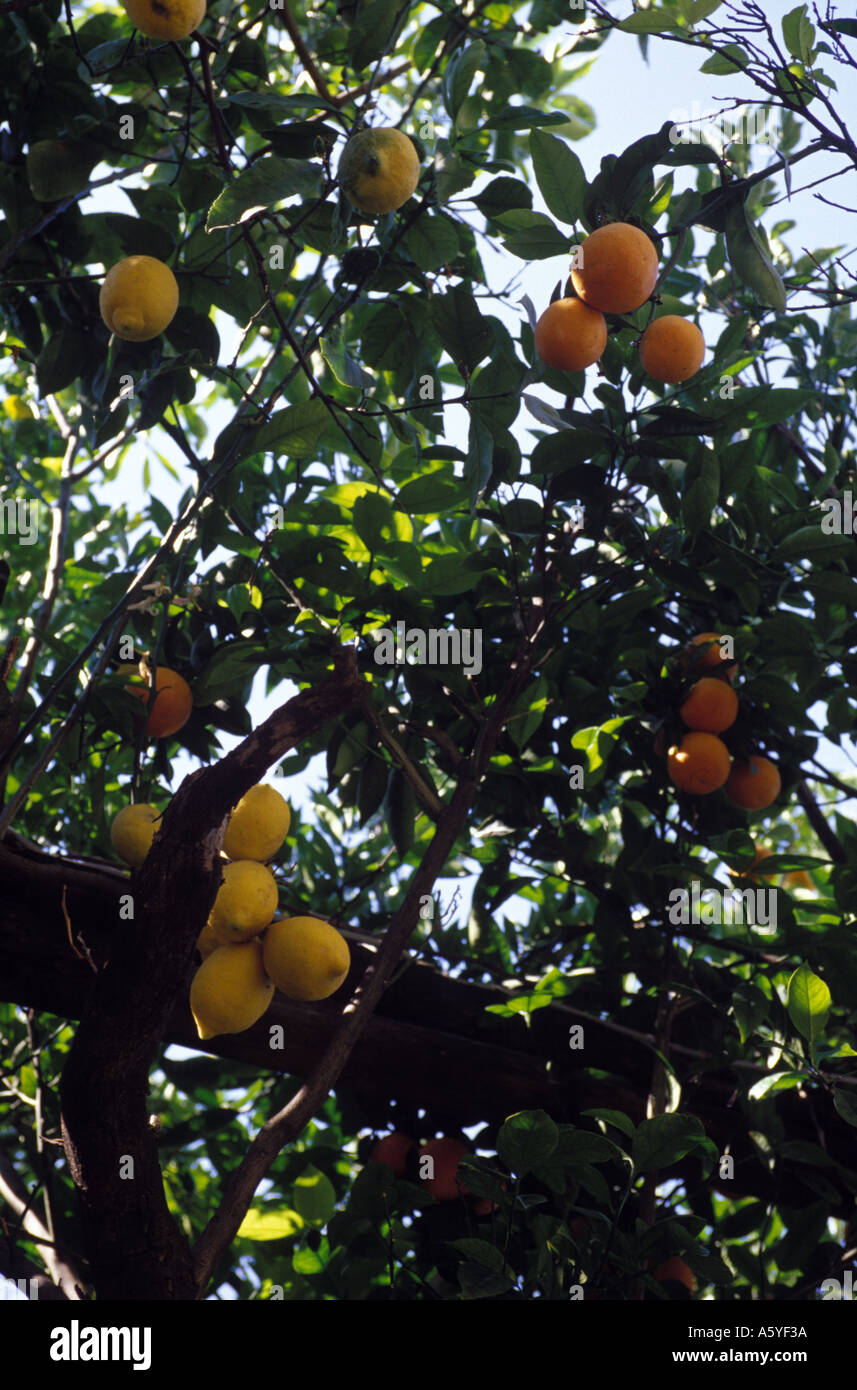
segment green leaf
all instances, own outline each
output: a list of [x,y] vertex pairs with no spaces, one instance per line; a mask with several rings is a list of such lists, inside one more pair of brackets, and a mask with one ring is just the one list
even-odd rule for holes
[[399,491],[399,504],[406,514],[415,516],[444,514],[465,504],[467,500],[461,481],[442,471],[437,471],[409,481]]
[[418,810],[418,806],[413,789],[400,768],[396,767],[391,771],[387,804],[387,820],[391,835],[399,857],[404,858],[413,846],[415,835],[415,823]]
[[272,154],[263,156],[243,172],[217,197],[209,210],[205,231],[211,232],[241,223],[256,212],[269,208],[289,197],[313,198],[319,196],[322,179],[322,170],[310,162],[285,158]]
[[483,1265],[466,1263],[459,1268],[458,1275],[464,1299],[493,1298],[507,1292],[513,1287],[513,1283],[507,1276],[489,1271]]
[[304,1222],[311,1225],[324,1226],[336,1207],[336,1192],[329,1178],[325,1174],[310,1166],[296,1179],[293,1197],[295,1208]]
[[671,31],[679,27],[679,17],[678,12],[667,7],[638,11],[620,22],[616,27],[623,32],[639,35],[645,35]]
[[440,215],[429,215],[423,214],[411,226],[403,238],[404,245],[418,267],[425,271],[436,270],[452,261],[458,253],[458,237],[455,227],[447,217]]
[[578,157],[563,140],[542,130],[534,130],[529,136],[529,148],[538,185],[549,211],[563,223],[573,225],[581,216],[586,185],[585,173]]
[[352,65],[358,73],[380,57],[386,51],[393,32],[402,12],[401,0],[372,0],[372,4],[366,3],[359,9],[349,35],[348,50]]
[[469,93],[476,73],[484,68],[487,55],[487,47],[481,39],[477,39],[461,51],[448,63],[444,73],[442,85],[444,103],[451,120],[455,122],[461,107]]
[[835,1109],[848,1124],[857,1127],[857,1096],[841,1087],[834,1087],[833,1102]]
[[692,536],[710,523],[711,515],[718,501],[720,489],[720,467],[717,453],[712,450],[703,453],[700,473],[690,485],[682,500],[682,511],[684,524]]
[[491,477],[494,446],[493,436],[487,426],[476,416],[471,413],[468,450],[464,468],[464,478],[470,485],[470,511],[474,511],[482,497]]
[[805,64],[810,63],[815,35],[815,30],[809,19],[806,5],[800,5],[783,17],[782,22],[783,37],[790,54]]
[[735,72],[743,70],[749,60],[744,49],[737,44],[726,44],[721,52],[714,55],[701,65],[700,71],[712,75],[731,75]]
[[628,1137],[633,1138],[636,1127],[629,1117],[622,1112],[607,1108],[599,1108],[582,1111],[580,1115],[602,1120],[618,1129]]
[[609,441],[602,432],[584,426],[555,433],[540,440],[532,454],[530,465],[532,474],[541,474],[562,471],[576,464],[588,461],[608,448]]
[[830,991],[826,983],[806,966],[802,964],[792,975],[788,984],[787,1007],[789,1015],[796,1029],[814,1046],[823,1035],[832,1001]]
[[460,1238],[449,1243],[462,1257],[471,1263],[494,1271],[498,1273],[503,1271],[504,1263],[502,1251],[487,1241],[477,1238]]
[[473,198],[473,202],[486,217],[492,218],[513,208],[530,208],[532,204],[532,193],[529,187],[518,179],[502,176],[493,180],[477,195]]
[[468,371],[473,371],[480,361],[488,355],[494,342],[494,330],[483,318],[471,294],[463,288],[457,287],[444,294],[432,296],[430,304],[430,316],[431,324],[453,362],[464,364]]
[[566,113],[546,112],[540,109],[524,105],[516,106],[512,105],[486,121],[483,128],[489,130],[526,130],[548,125],[565,125],[569,119]]
[[493,218],[504,229],[504,244],[511,253],[525,260],[544,259],[567,253],[569,246],[569,240],[546,215],[521,208],[514,208]]
[[291,459],[312,457],[316,453],[319,441],[329,418],[328,412],[321,401],[314,399],[278,410],[270,420],[255,431],[251,440],[251,449],[242,452],[271,452]]
[[71,384],[83,371],[88,355],[89,337],[79,329],[64,325],[49,338],[39,357],[36,369],[39,392],[42,397],[58,392]]
[[246,1214],[236,1235],[255,1241],[265,1241],[287,1239],[298,1233],[304,1227],[304,1222],[298,1212],[281,1208],[276,1210],[251,1208]]
[[176,349],[179,353],[198,353],[206,362],[217,363],[220,351],[220,341],[216,327],[207,315],[186,307],[180,307],[165,331],[166,338]]
[[701,1122],[695,1117],[682,1114],[658,1115],[640,1124],[635,1133],[632,1146],[632,1155],[636,1170],[640,1173],[656,1171],[670,1166],[707,1142]]
[[557,1146],[559,1135],[558,1126],[542,1109],[519,1112],[506,1120],[500,1130],[497,1139],[497,1152],[501,1159],[511,1171],[520,1177],[532,1170],[536,1166],[549,1160]]
[[784,1090],[793,1089],[805,1082],[806,1078],[804,1073],[792,1071],[783,1071],[769,1074],[753,1084],[750,1088],[748,1093],[750,1100],[760,1100],[769,1094]]
[[205,705],[238,692],[252,679],[264,659],[266,647],[264,642],[252,640],[238,640],[219,647],[201,674],[194,682],[194,701],[196,705]]

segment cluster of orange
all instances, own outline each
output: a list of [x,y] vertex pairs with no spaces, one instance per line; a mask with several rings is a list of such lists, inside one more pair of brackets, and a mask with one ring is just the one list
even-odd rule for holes
[[[638,310],[652,295],[658,278],[658,255],[650,238],[640,229],[626,222],[614,222],[595,229],[580,245],[580,266],[571,266],[571,278],[576,295],[558,299],[547,308],[537,322],[534,335],[536,351],[547,366],[570,371],[584,370],[600,358],[608,341],[605,314],[620,315]],[[643,333],[639,343],[640,364],[652,379],[668,385],[686,381],[699,370],[705,354],[704,339],[697,325],[678,315],[665,315],[654,319]]]
[[[704,632],[694,637],[682,657],[683,668],[689,674],[706,673],[695,680],[677,713],[690,732],[666,751],[669,776],[678,789],[692,795],[707,795],[723,787],[733,802],[745,810],[758,811],[772,805],[781,791],[781,779],[776,765],[761,753],[733,761],[728,748],[719,735],[731,727],[738,714],[738,698],[731,684],[737,673],[737,663],[722,657],[720,633]],[[655,745],[658,752],[663,750],[663,736],[659,734]]]

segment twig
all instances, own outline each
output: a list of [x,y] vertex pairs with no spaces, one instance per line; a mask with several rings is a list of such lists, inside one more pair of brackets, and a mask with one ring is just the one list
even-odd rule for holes
[[282,0],[282,13],[285,26],[293,43],[294,49],[315,88],[317,93],[326,103],[335,104],[333,96],[329,89],[305,43],[297,23],[289,5],[289,0]]
[[444,804],[425,782],[399,742],[387,728],[373,701],[371,691],[367,685],[362,685],[360,691],[359,701],[361,709],[367,720],[371,724],[379,739],[389,751],[400,768],[405,778],[410,784],[419,803],[433,821],[438,822],[445,810]]
[[20,708],[31,682],[39,649],[50,620],[59,591],[65,554],[69,513],[72,491],[72,466],[79,444],[79,437],[70,431],[67,436],[66,449],[62,462],[58,500],[52,510],[52,525],[47,566],[42,592],[42,604],[35,618],[33,630],[24,652],[22,669],[14,694],[15,702]]
[[66,1260],[59,1257],[37,1204],[29,1195],[16,1170],[4,1154],[0,1152],[0,1195],[21,1219],[21,1224],[29,1239],[39,1242],[44,1248],[44,1261],[54,1283],[61,1288],[67,1299],[77,1301],[81,1299],[84,1282],[81,1276]]
[[806,782],[801,780],[797,785],[797,794],[810,824],[833,861],[837,863],[844,863],[847,858],[845,850],[839,838],[827,822]]

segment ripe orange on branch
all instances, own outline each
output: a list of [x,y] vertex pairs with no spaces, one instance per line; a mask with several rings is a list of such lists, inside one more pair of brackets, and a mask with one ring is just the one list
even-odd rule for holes
[[461,1195],[467,1195],[467,1189],[459,1185],[457,1174],[458,1165],[463,1157],[470,1152],[467,1145],[461,1141],[449,1136],[442,1136],[431,1140],[419,1149],[420,1167],[422,1173],[424,1159],[431,1159],[431,1175],[420,1179],[428,1192],[440,1202],[454,1201]]
[[705,343],[701,332],[695,324],[678,315],[666,315],[652,321],[643,334],[639,346],[640,362],[645,372],[656,381],[666,384],[677,384],[689,379],[699,370],[705,356]]
[[[178,732],[189,719],[193,706],[192,692],[186,680],[174,670],[165,666],[158,666],[155,672],[155,697],[146,725],[146,732],[150,738],[162,738]],[[126,688],[147,707],[151,697],[150,683],[141,677],[134,683]],[[138,673],[138,667],[128,667],[127,672]]]
[[607,342],[607,327],[603,314],[576,298],[564,298],[555,301],[545,310],[537,322],[534,337],[536,351],[547,366],[561,370],[578,371],[590,366],[601,357]]
[[697,731],[718,734],[732,726],[738,714],[738,698],[730,684],[713,677],[702,677],[692,687],[679,709],[681,720],[690,728]]
[[386,1164],[397,1178],[403,1177],[407,1170],[408,1155],[415,1147],[415,1141],[408,1136],[396,1130],[380,1138],[373,1148],[369,1161],[370,1164]]
[[576,292],[586,304],[605,313],[620,314],[634,311],[650,298],[655,286],[658,270],[658,255],[650,238],[638,228],[626,222],[615,222],[598,228],[585,239],[580,247],[581,266],[571,269],[571,278]]
[[731,759],[726,745],[715,735],[703,732],[693,732],[684,736],[680,745],[673,745],[668,751],[668,770],[671,779],[678,789],[694,795],[705,795],[717,790],[725,784],[730,775]]
[[773,803],[781,792],[781,777],[775,764],[764,755],[753,755],[747,760],[736,760],[726,784],[726,792],[736,804],[745,809],[754,811],[764,809]]
[[739,668],[733,659],[723,657],[721,645],[722,635],[714,632],[704,632],[694,636],[682,656],[682,668],[691,674],[726,676],[733,684]]

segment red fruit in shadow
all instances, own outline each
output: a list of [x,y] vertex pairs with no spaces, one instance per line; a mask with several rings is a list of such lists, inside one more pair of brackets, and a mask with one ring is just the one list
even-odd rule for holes
[[[455,1201],[459,1196],[468,1195],[466,1188],[458,1183],[457,1170],[460,1160],[471,1151],[462,1141],[446,1136],[442,1136],[431,1140],[419,1149],[421,1182],[428,1192],[441,1202]],[[431,1167],[424,1163],[424,1159],[432,1159]],[[428,1169],[432,1176],[421,1176]]]
[[406,1171],[408,1154],[415,1146],[415,1141],[407,1135],[395,1131],[382,1137],[375,1145],[369,1159],[369,1163],[384,1163],[390,1168],[396,1178],[404,1177]]
[[657,1282],[662,1283],[673,1281],[683,1284],[693,1294],[696,1284],[695,1276],[686,1263],[679,1256],[671,1256],[653,1271],[652,1276]]

